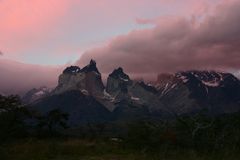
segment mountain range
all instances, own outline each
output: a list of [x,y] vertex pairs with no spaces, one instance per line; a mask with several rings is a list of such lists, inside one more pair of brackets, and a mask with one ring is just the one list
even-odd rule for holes
[[25,94],[22,98],[25,104],[30,104],[32,108],[41,112],[46,113],[53,109],[59,109],[69,114],[69,124],[72,126],[77,126],[84,123],[95,122],[122,122],[147,118],[161,119],[164,118],[172,118],[178,115],[189,115],[198,113],[203,111],[210,116],[213,116],[237,112],[240,110],[240,80],[230,73],[226,73],[214,71],[199,71],[195,70],[178,72],[174,74],[160,74],[155,82],[147,83],[143,81],[136,81],[131,79],[124,71],[121,67],[116,69],[108,76],[106,85],[104,85],[101,75],[94,60],[91,60],[89,64],[82,68],[75,66],[71,66],[66,68],[59,77],[57,87],[51,90],[44,87],[37,89],[33,89]]

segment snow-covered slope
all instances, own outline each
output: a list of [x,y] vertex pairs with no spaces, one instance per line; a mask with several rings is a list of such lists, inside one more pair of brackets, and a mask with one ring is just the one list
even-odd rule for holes
[[220,112],[231,112],[240,108],[239,101],[240,103],[240,81],[236,77],[229,73],[218,72],[214,71],[187,71],[183,72],[179,72],[174,75],[170,75],[163,74],[165,76],[159,75],[158,80],[155,85],[159,92],[159,98],[167,105],[172,108],[177,108],[185,112],[189,112],[188,108],[193,111],[197,110],[203,106],[207,108],[213,112],[217,113],[217,109]]
[[48,88],[44,86],[39,88],[34,88],[29,91],[25,94],[24,95],[22,98],[23,102],[26,103],[31,103],[35,101],[45,97],[49,95],[52,89]]

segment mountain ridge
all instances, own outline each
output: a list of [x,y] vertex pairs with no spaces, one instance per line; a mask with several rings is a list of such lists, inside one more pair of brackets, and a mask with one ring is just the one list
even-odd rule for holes
[[[84,110],[88,110],[81,103],[86,105],[90,108],[98,107],[98,110],[107,110],[106,115],[104,112],[104,118],[113,121],[126,120],[126,116],[132,119],[135,117],[141,118],[148,116],[151,118],[155,117],[160,118],[168,118],[177,115],[192,114],[200,112],[202,110],[208,110],[208,115],[216,115],[236,112],[240,110],[240,81],[233,74],[213,71],[192,71],[178,72],[174,74],[167,74],[159,75],[156,82],[147,84],[143,81],[134,81],[125,73],[121,67],[118,68],[108,75],[106,86],[102,83],[101,73],[98,71],[95,60],[91,60],[88,65],[82,68],[75,66],[71,66],[66,68],[59,77],[58,84],[56,88],[52,90],[50,94],[32,103],[35,109],[43,110],[47,111],[51,108],[49,104],[75,114],[71,115],[78,117],[80,113],[73,112],[69,107],[76,111],[77,105]],[[83,117],[92,117],[94,120],[94,115],[96,116],[96,111],[89,109],[89,113],[84,111]],[[79,95],[79,99],[76,95],[75,99],[69,98],[71,94]],[[72,124],[76,124],[85,121],[84,119],[80,119],[76,118],[80,121]],[[62,103],[59,103],[56,97],[61,97]],[[54,99],[54,101],[49,101],[49,99]],[[70,119],[75,119],[74,117]]]

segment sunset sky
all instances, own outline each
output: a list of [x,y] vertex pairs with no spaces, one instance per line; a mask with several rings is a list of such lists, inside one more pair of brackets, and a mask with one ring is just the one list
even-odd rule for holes
[[[0,0],[0,71],[1,75],[0,86],[0,91],[9,92],[9,85],[16,84],[21,86],[15,87],[14,92],[18,92],[31,87],[43,85],[49,85],[54,86],[57,80],[57,76],[66,65],[75,64],[82,66],[86,64],[92,58],[96,60],[100,70],[103,74],[107,74],[120,65],[131,75],[148,76],[157,74],[163,72],[174,72],[179,70],[196,69],[214,69],[228,71],[238,75],[240,67],[240,0]],[[21,78],[16,80],[16,76]]]

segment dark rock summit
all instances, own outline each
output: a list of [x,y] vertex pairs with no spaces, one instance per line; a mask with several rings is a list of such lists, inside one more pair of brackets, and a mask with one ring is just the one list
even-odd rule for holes
[[96,73],[100,74],[100,73],[97,68],[96,66],[96,62],[94,60],[90,60],[90,63],[81,70],[81,72],[86,72],[84,73],[92,72],[96,72]]
[[116,79],[124,79],[125,81],[130,80],[129,76],[123,72],[123,70],[120,66],[119,68],[114,70],[114,71],[108,76],[113,78]]
[[119,69],[116,69],[108,76],[106,90],[107,92],[116,96],[119,92],[122,92],[127,93],[128,91],[128,86],[132,84],[132,82],[127,74],[126,75],[121,67],[117,68]]
[[63,74],[70,74],[75,73],[79,73],[81,69],[79,68],[81,67],[75,66],[69,66],[71,67],[67,67],[63,72]]

